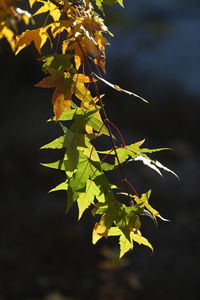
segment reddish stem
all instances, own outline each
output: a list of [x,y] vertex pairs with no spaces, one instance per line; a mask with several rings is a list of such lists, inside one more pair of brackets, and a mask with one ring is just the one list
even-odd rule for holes
[[134,186],[126,179],[126,181],[129,186],[129,188],[130,186],[136,196],[137,197],[139,198],[139,196]]
[[113,150],[112,148],[109,152],[109,153],[106,154],[101,160],[102,163],[110,154]]
[[105,121],[110,124],[117,132],[122,142],[124,148],[126,145],[124,139],[120,131],[116,125],[108,119]]
[[[139,196],[134,186],[125,178],[123,181],[125,181],[123,182],[129,185],[129,186],[132,190],[136,196],[137,197],[139,198]],[[101,160],[102,163],[110,154],[113,150],[112,148],[109,152],[109,153],[106,154]],[[115,149],[120,149],[121,147],[117,148]],[[132,203],[132,198],[131,201]]]

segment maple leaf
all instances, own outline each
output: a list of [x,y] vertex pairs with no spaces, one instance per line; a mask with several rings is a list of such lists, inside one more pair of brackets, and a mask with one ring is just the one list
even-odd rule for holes
[[48,39],[51,41],[48,33],[47,30],[49,26],[45,26],[47,27],[43,27],[36,29],[32,30],[28,30],[24,32],[19,36],[17,36],[17,47],[16,54],[18,54],[21,50],[29,45],[33,41],[38,52],[41,54],[41,48],[43,47],[47,40]]
[[103,214],[99,222],[96,223],[93,229],[92,237],[92,241],[94,245],[95,243],[103,237],[107,237],[109,231],[112,225],[113,220],[112,219],[112,212],[109,212],[109,214]]
[[66,108],[70,108],[71,107],[72,87],[72,80],[68,73],[64,73],[63,71],[56,71],[52,69],[48,68],[48,72],[49,71],[51,75],[47,77],[42,79],[39,83],[36,84],[37,87],[50,88],[55,88],[55,90],[52,97],[52,101],[54,109],[54,113],[57,121],[59,118],[65,110]]
[[68,55],[54,54],[52,55],[48,55],[41,58],[40,60],[44,62],[43,67],[44,72],[46,72],[46,70],[49,66],[51,69],[55,69],[65,71],[75,71],[75,69],[72,64],[71,62],[72,58],[72,55],[66,54]]
[[90,92],[88,88],[86,88],[85,83],[90,83],[95,81],[94,79],[83,74],[76,74],[73,76],[74,88],[74,92],[77,98],[81,100],[83,102],[91,103],[93,101],[93,97],[92,97]]
[[26,25],[31,21],[34,22],[30,13],[17,7],[16,6],[16,1],[3,0],[5,1],[0,1],[0,39],[4,38],[5,37],[9,43],[13,51],[15,51],[16,47],[16,33],[18,30],[18,23],[23,20]]
[[120,257],[121,259],[124,255],[126,253],[134,247],[134,243],[132,242],[137,242],[138,244],[147,246],[148,247],[153,251],[153,247],[152,246],[146,238],[142,236],[141,232],[137,229],[138,230],[131,230],[130,233],[130,239],[127,238],[121,230],[117,227],[111,227],[107,235],[110,236],[119,236],[120,250]]
[[[46,66],[46,68],[51,75],[43,79],[35,86],[46,88],[56,88],[54,92],[52,97],[52,101],[54,108],[55,119],[58,120],[64,112],[66,108],[71,108],[72,100],[72,95],[75,94],[78,99],[85,103],[91,103],[95,104],[95,98],[94,102],[89,90],[85,87],[85,83],[95,82],[95,80],[90,77],[83,74],[72,74],[68,72],[64,72],[61,70],[56,70]],[[93,125],[97,127],[98,120],[94,121],[93,119],[93,123],[87,125]]]
[[93,181],[89,179],[88,178],[86,186],[86,190],[85,193],[80,193],[79,197],[77,201],[79,210],[79,219],[80,219],[85,210],[92,204],[94,203],[95,196],[99,194],[100,192],[99,188],[95,185],[94,181]]
[[74,50],[74,57],[75,63],[77,70],[79,69],[81,64],[85,61],[85,59],[89,54],[93,56],[94,62],[98,64],[105,70],[105,45],[109,43],[106,38],[102,36],[102,32],[108,32],[107,27],[103,23],[102,19],[98,17],[93,17],[95,16],[89,17],[87,16],[76,20],[73,27],[68,30],[68,34],[70,38],[64,41],[62,45],[62,50],[64,54],[68,50]]
[[120,258],[122,258],[126,252],[127,252],[132,249],[133,249],[133,245],[132,241],[131,241],[128,239],[127,238],[122,232],[119,239],[120,249]]
[[47,13],[48,12],[51,17],[52,17],[54,21],[58,21],[59,20],[61,16],[61,12],[56,5],[50,2],[42,1],[39,2],[44,4],[34,13],[34,16],[44,13]]
[[68,33],[70,32],[70,28],[69,27],[73,24],[73,20],[61,20],[59,21],[48,24],[50,25],[47,26],[51,27],[51,32],[54,38],[59,34],[63,32],[63,31],[67,31]]

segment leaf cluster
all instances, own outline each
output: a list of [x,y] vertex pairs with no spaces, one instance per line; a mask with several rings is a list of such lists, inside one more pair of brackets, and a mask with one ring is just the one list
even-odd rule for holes
[[[40,149],[62,149],[63,156],[56,161],[42,165],[65,172],[66,180],[50,191],[66,190],[67,196],[67,213],[73,204],[77,203],[79,211],[79,220],[86,209],[90,208],[92,215],[97,216],[99,221],[93,227],[92,240],[94,244],[103,237],[117,236],[119,240],[120,248],[120,258],[128,251],[134,248],[135,243],[142,244],[153,250],[152,246],[146,238],[141,235],[141,216],[150,217],[155,223],[158,217],[165,220],[149,203],[151,191],[146,192],[139,195],[131,182],[125,177],[124,166],[128,163],[134,164],[139,161],[161,175],[162,170],[176,174],[156,160],[151,159],[151,153],[166,149],[153,149],[143,148],[144,140],[127,145],[117,126],[108,119],[103,102],[103,95],[99,93],[98,82],[101,81],[117,91],[129,94],[146,102],[146,100],[139,96],[107,81],[102,74],[106,69],[106,60],[105,47],[108,43],[106,35],[112,35],[106,26],[102,17],[105,3],[111,5],[117,3],[123,6],[123,0],[78,0],[74,1],[60,0],[29,0],[31,8],[38,4],[33,16],[44,15],[44,25],[34,29],[25,31],[16,37],[17,44],[16,55],[33,42],[39,54],[45,76],[36,86],[38,87],[54,89],[52,97],[54,116],[48,121],[60,124],[63,134]],[[117,169],[119,170],[123,188],[121,189],[109,181],[106,173]],[[12,10],[17,11],[16,1],[3,1],[4,5],[0,5],[0,12],[12,14]],[[95,145],[97,140],[103,135],[107,136],[109,146],[107,150],[98,149]],[[12,42],[13,33],[6,23],[6,29],[11,34],[6,36],[14,50],[16,42]],[[49,41],[51,48],[51,52],[44,56],[42,54],[42,48]],[[27,22],[31,21],[22,14],[22,19]],[[4,31],[0,28],[0,39]],[[114,130],[118,133],[118,137],[113,135]],[[122,146],[117,146],[119,138]],[[109,163],[105,161],[110,157]]]
[[13,51],[15,51],[16,47],[16,36],[18,32],[18,23],[22,21],[27,25],[33,21],[32,17],[30,13],[17,7],[17,1],[15,0],[4,0],[0,1],[0,39],[5,38],[6,38],[10,45]]

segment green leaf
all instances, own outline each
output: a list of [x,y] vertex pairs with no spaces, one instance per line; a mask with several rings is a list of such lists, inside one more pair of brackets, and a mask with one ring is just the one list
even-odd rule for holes
[[120,229],[116,227],[111,227],[108,233],[108,236],[120,236],[122,233]]
[[91,145],[89,139],[86,134],[82,134],[68,130],[65,138],[67,142],[66,147],[67,148],[66,153],[68,157],[69,162],[71,167],[71,169],[75,169],[82,158],[81,156],[81,152],[85,152],[83,151],[86,150],[90,149]]
[[132,249],[133,249],[133,245],[132,241],[131,241],[122,233],[120,236],[119,240],[120,246],[120,258],[122,258],[126,252],[127,252]]
[[49,143],[41,147],[40,149],[61,149],[65,147],[66,147],[66,141],[65,136],[60,136],[60,137]]
[[147,239],[142,236],[139,230],[135,232],[131,232],[131,239],[141,245],[141,244],[146,246],[149,247],[153,252],[153,248],[152,246]]
[[68,212],[74,202],[78,199],[79,193],[73,190],[70,185],[68,185],[67,196],[67,204],[66,213]]
[[80,219],[84,211],[93,203],[94,203],[94,198],[99,195],[100,191],[98,187],[96,185],[93,180],[88,179],[85,193],[80,193],[79,196],[78,201],[77,199],[79,211],[79,219]]
[[120,192],[117,194],[121,194],[126,196],[129,197],[129,196],[134,199],[134,200],[137,204],[134,205],[134,207],[139,207],[140,211],[138,209],[137,214],[138,215],[142,215],[147,216],[154,220],[154,222],[158,222],[156,220],[157,217],[163,220],[164,221],[169,221],[169,220],[162,217],[157,210],[154,209],[149,203],[149,199],[151,194],[151,190],[150,190],[145,193],[143,193],[141,197],[139,197],[135,195],[127,194],[129,193]]
[[62,190],[67,190],[68,188],[68,183],[69,182],[65,181],[61,183],[54,188],[49,191],[50,192],[48,193],[57,191]]
[[[67,210],[70,208],[73,202],[78,200],[81,193],[87,193],[87,187],[88,179],[94,179],[103,173],[101,171],[101,167],[100,163],[96,162],[93,161],[86,156],[84,155],[82,151],[79,151],[79,157],[77,165],[76,170],[72,175],[68,182],[68,203]],[[91,189],[93,190],[89,192],[91,192],[95,189]]]
[[[150,149],[144,148],[140,148],[140,147],[144,142],[146,140],[142,140],[133,144],[127,145],[125,147],[117,148],[116,150],[120,163],[122,163],[126,161],[130,156],[132,158],[128,161],[130,161],[133,159],[137,160],[137,157],[140,157],[141,154],[143,158],[149,159],[147,158],[149,157],[142,153],[150,153],[164,150],[168,150],[169,148]],[[113,155],[115,155],[115,152],[111,149],[112,150],[100,151],[99,152],[99,153]],[[118,163],[118,161],[115,157],[115,162],[116,166]]]
[[[59,118],[59,121],[69,121],[75,119],[77,119],[77,123],[79,124],[79,131],[84,129],[84,126],[87,125],[91,126],[93,129],[101,134],[104,134],[109,136],[109,133],[106,127],[103,122],[95,117],[95,115],[99,110],[100,109],[88,110],[87,110],[83,108],[76,107],[75,109],[66,109]],[[56,121],[56,118],[54,117],[51,119],[47,121]],[[81,127],[80,125],[81,123]]]
[[103,0],[104,5],[105,4],[112,5],[116,3],[119,3],[123,8],[123,0]]
[[117,227],[111,227],[108,233],[108,236],[119,236],[120,252],[120,258],[122,258],[126,252],[127,252],[131,249],[133,248],[133,242],[126,238],[126,237],[121,230]]
[[120,257],[121,259],[124,255],[126,253],[134,247],[134,243],[132,242],[136,242],[141,245],[141,244],[146,246],[150,248],[153,252],[153,248],[152,246],[147,239],[142,236],[140,231],[138,230],[130,231],[130,238],[129,240],[120,229],[116,227],[111,227],[108,233],[108,236],[119,236],[120,250]]
[[116,167],[116,165],[114,165],[106,163],[102,162],[104,163],[101,163],[101,167],[102,171],[110,171],[115,169]]
[[70,178],[69,184],[72,189],[72,190],[81,192],[83,188],[86,188],[87,180],[88,179],[97,176],[100,172],[89,159],[80,152],[80,157],[79,161],[77,165],[76,171],[71,179]]
[[87,125],[91,126],[92,128],[98,132],[102,133],[100,134],[104,134],[108,136],[109,136],[109,133],[107,128],[103,122],[98,119],[93,115],[91,117],[87,119]]
[[46,67],[49,67],[53,69],[64,71],[69,71],[69,68],[71,68],[71,71],[75,70],[71,62],[73,56],[69,54],[62,55],[60,54],[54,54],[52,55],[48,55],[41,58],[41,59],[44,63],[43,66],[44,70]]
[[66,163],[69,161],[65,160],[61,159],[63,160],[55,161],[57,162],[47,163],[41,163],[42,166],[43,164],[43,166],[51,168],[60,170],[64,171],[68,168],[66,168]]
[[76,172],[76,168],[72,168],[71,163],[66,154],[65,155],[64,159],[59,160],[51,163],[42,163],[41,165],[51,168],[56,169],[63,171],[65,171],[68,177],[72,177],[73,173]]
[[[59,121],[68,121],[73,119],[75,115],[83,114],[83,109],[76,107],[78,108],[73,109],[75,108],[71,109],[65,109],[65,110],[59,118]],[[53,118],[48,120],[49,121],[56,121],[56,119],[54,116]]]

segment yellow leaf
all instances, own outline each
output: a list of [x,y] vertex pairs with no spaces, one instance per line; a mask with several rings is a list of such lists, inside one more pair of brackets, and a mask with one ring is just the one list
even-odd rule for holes
[[92,97],[90,92],[89,89],[86,88],[85,83],[89,83],[94,81],[96,81],[91,78],[82,74],[76,74],[73,76],[74,88],[74,92],[77,98],[84,102],[88,102],[89,103],[93,102],[93,97]]
[[49,68],[48,70],[50,73],[52,75],[44,78],[38,83],[34,86],[46,88],[55,88],[52,98],[52,102],[54,107],[54,113],[57,121],[59,118],[65,110],[66,108],[70,108],[71,107],[72,87],[72,82],[69,73],[65,73],[61,71],[54,72],[54,71]]
[[126,236],[122,233],[120,236],[119,240],[120,246],[120,258],[122,258],[126,252],[127,252],[131,249],[133,249],[133,245],[132,241],[129,241]]
[[76,24],[70,29],[69,28],[68,34],[69,38],[63,42],[62,46],[62,50],[63,54],[68,50],[74,50],[74,56],[75,64],[78,71],[81,65],[85,60],[85,56],[86,58],[90,53],[92,55],[96,64],[99,64],[105,71],[105,45],[108,43],[105,37],[103,37],[101,33],[107,31],[107,27],[106,27],[99,22],[98,18],[88,17],[84,17],[86,18],[76,20]]
[[134,198],[136,202],[136,203],[141,204],[141,207],[145,207],[152,215],[154,219],[159,216],[159,212],[152,207],[149,203],[148,201],[151,194],[151,190],[149,190],[149,191],[141,195],[143,196],[140,198],[136,196],[134,196]]
[[13,51],[15,50],[16,44],[14,36],[14,33],[7,27],[5,25],[1,31],[1,35],[0,38],[3,37],[5,37],[8,41]]
[[35,5],[33,4],[39,0],[29,0],[29,4],[31,8],[33,7],[31,6]]
[[138,230],[137,230],[134,232],[135,231],[131,232],[131,239],[141,245],[142,244],[148,247],[153,251],[153,247],[152,246],[147,239],[142,236],[140,231]]
[[78,69],[79,71],[79,69],[81,65],[81,61],[82,63],[81,58],[81,56],[79,55],[74,55],[74,59],[77,71]]
[[[25,14],[22,14],[21,17],[26,25],[28,25],[30,22],[31,18]],[[32,23],[34,23],[33,19],[32,18]]]
[[63,32],[65,29],[68,33],[69,30],[69,27],[72,25],[73,21],[71,20],[63,20],[59,21],[49,24],[49,27],[51,27],[51,32],[54,38],[59,34]]
[[92,238],[92,243],[94,244],[103,237],[107,237],[109,229],[106,225],[104,221],[104,217],[103,215],[100,221],[101,222],[96,223],[93,229]]
[[49,33],[48,35],[47,30],[49,26],[45,26],[47,27],[43,27],[36,29],[32,30],[28,30],[24,32],[19,36],[17,36],[17,49],[16,54],[18,54],[21,50],[29,45],[33,41],[38,52],[41,54],[41,48],[43,47],[47,40],[48,38],[50,41]]
[[34,14],[34,16],[40,14],[44,13],[49,12],[49,13],[52,17],[54,21],[58,21],[59,20],[61,15],[61,11],[59,10],[57,6],[50,2],[47,2],[41,1],[43,4],[43,6],[38,9]]
[[92,134],[93,132],[93,128],[90,126],[86,124],[85,129],[88,134]]

